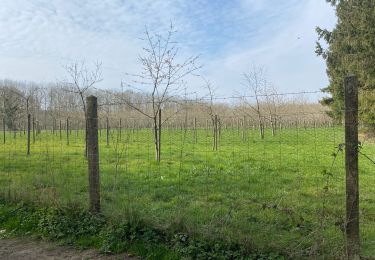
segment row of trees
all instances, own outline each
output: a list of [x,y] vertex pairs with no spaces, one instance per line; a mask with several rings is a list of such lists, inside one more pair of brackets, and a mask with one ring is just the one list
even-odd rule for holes
[[[61,83],[41,85],[32,83],[3,80],[0,84],[0,98],[1,104],[0,109],[4,127],[11,131],[27,131],[27,117],[30,115],[35,127],[39,131],[45,129],[57,131],[61,126],[66,129],[66,118],[69,122],[70,129],[85,129],[86,116],[84,108],[86,105],[80,96],[95,95],[99,100],[99,114],[101,127],[105,128],[108,122],[110,128],[152,128],[154,133],[155,151],[156,159],[160,159],[160,137],[162,128],[199,128],[212,129],[216,126],[221,129],[229,127],[236,128],[258,128],[261,139],[265,137],[265,128],[270,128],[275,136],[280,127],[289,127],[297,123],[302,126],[320,125],[329,121],[322,106],[304,101],[300,96],[289,99],[276,93],[274,89],[264,84],[257,85],[256,95],[232,97],[229,102],[216,96],[214,87],[211,82],[205,81],[208,95],[198,99],[188,99],[180,96],[168,97],[167,101],[158,103],[157,113],[154,114],[155,105],[152,101],[152,96],[148,93],[140,93],[132,90],[122,91],[99,90],[94,88],[90,88],[81,93],[76,91]],[[267,92],[270,88],[274,92]],[[217,136],[217,129],[213,134]]]
[[[207,118],[211,123],[216,114],[225,120],[247,117],[251,122],[258,122],[261,117],[262,124],[270,126],[274,118],[283,123],[292,120],[309,121],[315,118],[317,123],[327,119],[323,107],[318,104],[310,103],[301,96],[289,98],[278,95],[266,95],[262,94],[257,97],[258,104],[255,97],[238,96],[229,98],[224,101],[221,97],[216,97],[213,91],[210,98],[186,99],[182,97],[176,97],[163,103],[163,122],[183,122],[185,117],[185,111],[188,110],[188,127],[192,126],[192,118],[198,118],[201,125]],[[11,130],[21,130],[29,112],[44,128],[53,129],[53,119],[62,119],[69,118],[84,122],[84,113],[81,100],[75,93],[69,92],[59,84],[38,85],[33,83],[22,82],[7,80],[1,80],[0,85],[0,117],[5,120],[6,129]],[[132,120],[136,119],[137,125],[144,127],[152,121],[151,119],[126,104],[130,103],[147,113],[152,113],[153,107],[150,101],[150,95],[131,91],[104,91],[92,89],[84,95],[96,95],[100,101],[99,108],[100,118],[120,118]],[[124,99],[127,103],[121,103]]]
[[[86,122],[86,96],[95,95],[99,100],[99,116],[117,118],[137,118],[137,124],[144,122],[151,122],[154,139],[156,160],[160,162],[161,154],[161,132],[164,125],[172,120],[179,120],[185,123],[185,128],[193,121],[190,117],[198,115],[205,115],[209,118],[210,124],[216,126],[214,134],[217,138],[217,125],[223,125],[232,116],[245,117],[257,124],[261,138],[264,138],[266,125],[271,127],[274,136],[278,127],[283,120],[298,107],[299,111],[321,113],[322,107],[304,102],[287,99],[277,93],[277,89],[267,81],[264,69],[255,67],[244,73],[244,80],[249,96],[232,97],[233,104],[216,97],[216,88],[210,81],[196,74],[202,66],[197,65],[198,56],[187,57],[181,61],[178,56],[179,48],[173,37],[175,32],[172,24],[166,35],[151,35],[146,28],[144,53],[139,58],[141,69],[141,74],[127,74],[127,81],[121,82],[121,91],[99,89],[97,85],[102,79],[102,68],[100,63],[89,64],[85,62],[75,62],[65,66],[66,78],[57,83],[42,84],[4,80],[0,82],[0,89],[1,113],[4,120],[4,126],[11,130],[16,130],[25,127],[26,118],[34,118],[46,128],[55,128],[56,120],[60,118],[74,118]],[[189,99],[188,94],[186,80],[190,76],[201,77],[207,95],[200,98]],[[87,130],[86,123],[81,127]],[[321,115],[322,121],[327,119]],[[306,115],[300,115],[306,120]],[[193,124],[197,125],[196,118]],[[243,119],[242,124],[247,120]]]

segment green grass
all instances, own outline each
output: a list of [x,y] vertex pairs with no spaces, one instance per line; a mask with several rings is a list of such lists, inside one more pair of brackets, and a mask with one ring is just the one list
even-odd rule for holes
[[[332,168],[333,154],[343,139],[343,130],[342,127],[282,129],[274,138],[268,130],[265,139],[261,140],[256,130],[247,130],[243,139],[241,130],[223,128],[218,151],[212,151],[212,134],[203,129],[198,130],[198,142],[194,143],[192,130],[164,130],[162,137],[162,160],[161,164],[155,163],[151,129],[123,130],[120,142],[118,131],[111,131],[110,145],[106,147],[105,130],[100,137],[100,150],[101,190],[103,213],[114,222],[118,220],[141,221],[150,226],[166,232],[178,234],[182,233],[198,239],[218,240],[241,245],[248,251],[275,252],[297,258],[311,256],[341,257],[344,249],[344,237],[341,230],[345,215],[345,173],[343,152],[339,153]],[[15,139],[12,133],[7,133],[7,143],[0,145],[0,195],[9,201],[32,201],[42,205],[75,205],[87,207],[88,193],[87,163],[84,157],[83,131],[72,131],[68,147],[64,132],[61,139],[47,130],[36,136],[30,156],[26,157],[26,136],[19,132]],[[374,164],[360,156],[360,194],[362,255],[375,256],[375,184]],[[375,154],[375,145],[366,143],[362,151],[373,158]]]

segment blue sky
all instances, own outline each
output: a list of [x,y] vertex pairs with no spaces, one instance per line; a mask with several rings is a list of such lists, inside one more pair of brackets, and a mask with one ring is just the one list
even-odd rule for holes
[[[99,86],[103,88],[119,88],[121,81],[127,72],[134,73],[140,70],[138,55],[142,53],[142,43],[140,39],[146,25],[151,32],[164,33],[172,21],[178,31],[176,38],[181,48],[181,58],[191,55],[200,55],[200,63],[204,65],[200,73],[213,82],[218,88],[219,95],[231,95],[235,93],[245,93],[242,74],[254,65],[264,67],[267,72],[267,77],[281,92],[314,91],[326,86],[327,82],[324,62],[314,54],[316,35],[314,30],[317,25],[331,29],[336,21],[333,9],[323,0],[216,0],[65,0],[0,0],[0,78],[5,78],[43,82],[63,80],[65,76],[62,65],[75,60],[103,61],[103,80]],[[201,81],[197,78],[190,78],[188,84],[193,91],[200,91]]]

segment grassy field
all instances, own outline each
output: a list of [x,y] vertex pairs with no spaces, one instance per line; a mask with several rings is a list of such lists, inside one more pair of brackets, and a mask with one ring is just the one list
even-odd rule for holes
[[[279,252],[292,257],[312,256],[340,257],[344,249],[344,238],[342,228],[345,215],[345,177],[343,152],[338,152],[335,160],[332,154],[337,152],[337,146],[343,142],[343,129],[339,127],[323,128],[299,128],[283,129],[274,136],[267,130],[265,140],[260,140],[257,130],[246,130],[244,137],[238,129],[222,129],[218,151],[212,151],[212,134],[199,128],[195,144],[192,130],[164,130],[162,137],[162,163],[155,163],[151,129],[124,129],[120,136],[118,131],[111,131],[109,146],[106,145],[105,130],[100,135],[100,158],[102,207],[105,215],[113,219],[141,219],[155,227],[177,233],[214,240],[218,238],[243,245],[250,250],[255,249],[267,252]],[[26,157],[26,136],[19,132],[15,139],[12,132],[6,133],[6,144],[0,144],[0,193],[5,199],[59,205],[76,204],[87,207],[88,193],[87,163],[84,157],[83,131],[72,131],[67,146],[65,132],[60,140],[59,133],[53,134],[49,131],[42,131],[31,146],[31,155]],[[375,165],[365,158],[360,156],[360,202],[362,251],[364,256],[375,256]],[[375,145],[366,142],[362,151],[374,159]]]

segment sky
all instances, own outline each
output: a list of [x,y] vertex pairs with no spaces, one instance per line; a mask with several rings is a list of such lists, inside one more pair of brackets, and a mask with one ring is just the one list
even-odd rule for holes
[[[106,89],[119,89],[122,80],[126,80],[127,73],[136,73],[142,71],[139,59],[145,45],[142,38],[146,26],[151,33],[166,34],[171,21],[176,29],[175,40],[180,48],[179,57],[181,61],[191,55],[199,55],[198,63],[202,65],[199,74],[210,80],[217,90],[217,96],[231,96],[239,93],[248,94],[244,85],[243,74],[254,66],[265,68],[268,80],[282,93],[320,90],[328,84],[324,61],[314,53],[316,39],[315,26],[332,29],[337,21],[333,8],[323,0],[139,0],[0,0],[0,78],[40,82],[54,82],[64,80],[67,75],[63,67],[68,63],[85,60],[89,64],[98,60],[102,63],[103,75],[98,87]],[[186,80],[188,88],[199,95],[205,92],[201,78],[191,77]]]

